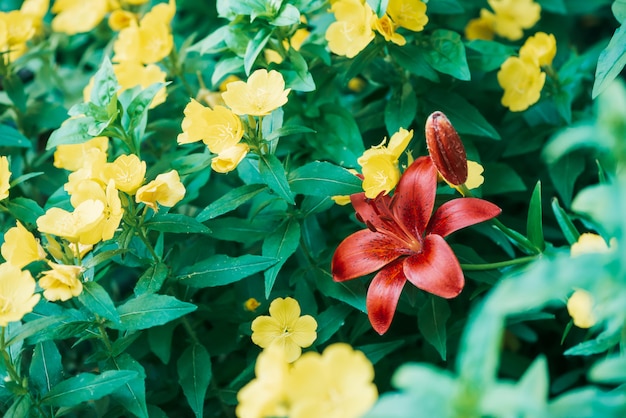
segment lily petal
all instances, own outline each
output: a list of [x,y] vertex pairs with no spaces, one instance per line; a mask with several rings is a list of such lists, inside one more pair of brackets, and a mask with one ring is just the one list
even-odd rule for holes
[[441,205],[434,214],[425,233],[431,233],[444,237],[455,231],[493,218],[497,216],[501,213],[501,209],[493,203],[477,198],[459,198],[447,202]]
[[425,237],[422,252],[412,255],[404,260],[403,269],[405,275],[408,280],[418,288],[435,295],[445,298],[452,298],[458,295],[462,291],[465,282],[463,273],[458,260],[450,247],[441,236],[430,234]]
[[368,289],[366,303],[369,321],[376,332],[382,335],[388,330],[393,319],[398,302],[400,296],[406,280],[403,270],[403,260],[397,260],[382,269],[373,279]]
[[401,178],[397,186],[392,199],[391,206],[393,212],[400,222],[412,232],[417,237],[421,237],[427,225],[432,214],[435,199],[437,179],[437,170],[429,156],[423,156],[414,161],[404,173]]
[[366,275],[375,271],[383,267],[396,259],[402,255],[406,254],[406,250],[398,246],[398,244],[394,239],[380,233],[376,233],[366,229],[357,232],[349,236],[339,244],[334,254],[331,265],[332,274],[335,281],[343,281],[352,279]]
[[388,207],[391,200],[390,195],[381,195],[374,199],[370,199],[365,196],[365,193],[358,193],[350,196],[351,202],[359,219],[371,229],[382,230],[387,229],[380,217],[380,213],[376,209],[379,205]]

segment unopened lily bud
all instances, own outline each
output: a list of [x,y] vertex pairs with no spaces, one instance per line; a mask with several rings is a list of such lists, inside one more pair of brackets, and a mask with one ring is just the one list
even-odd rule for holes
[[436,111],[429,116],[426,122],[425,133],[428,151],[434,163],[442,177],[449,183],[454,186],[462,185],[466,182],[468,175],[467,156],[463,145],[457,132],[452,125],[447,117],[441,111]]

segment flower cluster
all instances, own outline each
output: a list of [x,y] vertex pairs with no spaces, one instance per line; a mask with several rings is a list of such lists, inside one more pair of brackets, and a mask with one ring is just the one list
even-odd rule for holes
[[423,30],[428,21],[426,14],[426,4],[419,0],[390,0],[387,6],[386,13],[380,18],[375,14],[365,0],[338,0],[332,3],[331,10],[334,14],[336,21],[329,26],[325,35],[330,50],[335,54],[352,58],[365,48],[375,37],[375,32],[379,33],[387,41],[401,46],[407,44],[404,36],[397,32],[398,28],[403,28],[411,31],[418,32]]
[[[52,21],[52,27],[53,31],[63,33],[70,35],[89,32],[95,28],[109,15],[109,26],[114,30],[120,30],[119,22],[125,20],[127,23],[135,19],[135,11],[137,7],[148,3],[148,0],[94,0],[87,2],[79,0],[56,0],[53,5],[51,11],[55,16]],[[29,0],[33,2],[44,3],[47,11],[49,0]]]
[[27,43],[35,36],[48,9],[48,0],[27,0],[22,5],[20,9],[7,12],[0,12],[0,51],[2,51],[3,61],[5,65],[14,61],[24,54],[27,49]]
[[487,0],[493,11],[493,12],[483,8],[480,12],[480,17],[471,20],[467,25],[465,29],[465,34],[468,39],[477,39],[492,40],[495,35],[514,41],[523,38],[523,30],[531,28],[540,20],[541,6],[532,0]]
[[520,49],[519,57],[509,57],[502,65],[497,75],[498,81],[504,92],[502,99],[502,104],[515,112],[524,111],[539,100],[546,78],[546,74],[542,69],[550,67],[556,54],[556,40],[552,34],[539,32],[533,36],[529,37]]
[[327,417],[348,418],[360,416],[372,406],[378,395],[376,387],[373,383],[374,371],[371,363],[362,352],[354,350],[350,345],[343,343],[330,344],[321,354],[311,351],[300,356],[300,346],[310,346],[316,338],[315,329],[318,323],[309,315],[300,317],[300,308],[298,302],[291,298],[277,298],[270,306],[270,316],[258,316],[252,323],[252,341],[266,348],[258,356],[255,371],[256,377],[239,391],[237,397],[239,403],[236,410],[237,416],[242,418],[278,416],[301,417],[323,416]]
[[178,135],[177,142],[181,144],[185,144],[203,141],[211,152],[217,155],[212,159],[211,166],[214,171],[221,173],[226,173],[234,170],[250,150],[249,142],[257,142],[258,136],[263,134],[261,130],[255,128],[260,127],[262,119],[255,126],[249,125],[249,121],[255,119],[248,119],[247,126],[251,132],[243,142],[245,130],[240,116],[257,117],[261,118],[269,114],[286,103],[290,88],[285,89],[285,82],[281,74],[274,70],[268,71],[263,68],[252,73],[246,82],[239,80],[229,82],[221,96],[226,106],[216,105],[212,108],[205,106],[193,99],[184,109],[185,116],[182,122],[182,133]]

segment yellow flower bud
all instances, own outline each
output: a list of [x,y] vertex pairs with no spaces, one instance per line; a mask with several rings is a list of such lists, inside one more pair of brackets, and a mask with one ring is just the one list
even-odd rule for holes
[[79,296],[82,293],[83,287],[80,277],[82,270],[81,266],[64,265],[48,262],[52,270],[45,271],[39,281],[40,287],[44,289],[44,297],[50,301],[66,301],[73,297]]

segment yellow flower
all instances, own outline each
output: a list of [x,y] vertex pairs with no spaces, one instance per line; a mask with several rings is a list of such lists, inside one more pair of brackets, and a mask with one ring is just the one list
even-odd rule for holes
[[262,116],[267,115],[287,102],[287,96],[291,89],[289,88],[285,89],[285,82],[281,73],[274,70],[268,71],[264,69],[259,69],[252,73],[246,82],[240,81],[236,81],[228,83],[226,92],[222,93],[222,97],[227,105],[236,115],[243,115]]
[[322,354],[311,352],[307,352],[293,364],[286,387],[288,396],[291,403],[291,417],[303,418],[307,417],[344,418],[360,417],[371,408],[378,396],[377,388],[373,382],[374,374],[374,369],[371,363],[362,352],[354,350],[350,345],[343,343],[336,343],[327,347]]
[[71,242],[86,244],[94,244],[98,242],[101,237],[94,237],[91,232],[95,228],[104,220],[104,214],[105,206],[103,202],[99,200],[86,200],[76,207],[74,212],[69,212],[63,209],[55,207],[48,209],[44,215],[40,216],[37,220],[38,230],[43,233],[47,233],[61,237]]
[[71,197],[70,201],[74,207],[78,208],[83,202],[96,200],[101,202],[104,206],[102,212],[102,217],[99,222],[92,225],[89,229],[85,228],[82,232],[80,242],[84,244],[95,244],[101,240],[105,241],[112,238],[121,221],[124,212],[121,206],[121,202],[118,191],[115,186],[115,181],[110,179],[105,189],[98,182],[91,180],[84,180],[79,182]]
[[109,11],[109,4],[108,0],[92,0],[88,1],[80,0],[56,0],[53,5],[51,12],[57,15],[52,19],[52,31],[65,33],[71,35],[78,33],[88,32],[95,28],[104,18]]
[[394,133],[390,139],[388,146],[383,145],[386,141],[379,145],[366,150],[363,154],[357,161],[362,168],[363,180],[363,187],[366,197],[373,198],[382,192],[386,194],[394,189],[400,177],[400,171],[398,165],[398,160],[400,156],[405,150],[413,136],[413,131],[408,131],[401,127],[398,132]]
[[[75,171],[83,167],[86,161],[93,161],[94,159],[93,153],[104,153],[105,157],[108,149],[109,141],[107,137],[99,136],[80,144],[74,144],[58,145],[54,154],[54,166],[71,171]],[[98,149],[92,153],[91,149]]]
[[317,336],[316,329],[318,324],[313,317],[309,315],[300,316],[301,311],[298,303],[295,299],[289,297],[285,298],[278,298],[272,301],[269,308],[270,316],[259,316],[251,324],[252,332],[252,341],[264,349],[273,345],[278,345],[284,348],[286,358],[287,362],[292,362],[301,356],[301,348],[308,347],[313,343]]
[[259,302],[254,298],[248,298],[244,303],[244,309],[248,311],[253,312],[262,304]]
[[143,183],[146,171],[146,163],[133,154],[129,155],[120,155],[114,162],[105,164],[102,171],[102,174],[107,184],[109,179],[113,180],[117,189],[126,193],[133,195]]
[[554,35],[542,32],[538,32],[533,36],[529,37],[519,51],[519,55],[521,59],[534,62],[538,67],[550,66],[556,54],[556,41]]
[[593,298],[590,293],[582,289],[577,289],[569,298],[567,302],[567,309],[569,314],[572,318],[574,325],[580,328],[590,328],[598,321],[593,311],[593,307],[594,303]]
[[18,221],[16,221],[16,226],[9,229],[4,235],[4,242],[1,247],[0,251],[5,260],[9,263],[17,267],[22,268],[30,263],[38,260],[42,260],[46,258],[46,253],[36,238]]
[[45,16],[48,11],[50,4],[50,0],[25,0],[20,8],[21,12],[34,18],[40,20]]
[[333,53],[351,58],[355,56],[365,48],[375,37],[372,27],[373,20],[375,16],[369,5],[363,3],[359,0],[339,0],[332,4],[331,11],[335,14],[336,22],[331,23],[326,32],[325,38],[328,42],[328,47]]
[[0,264],[0,326],[5,327],[11,322],[18,321],[22,319],[24,315],[30,312],[40,299],[40,295],[35,293],[36,283],[29,271],[21,271],[18,267],[8,263]]
[[9,164],[7,156],[0,156],[0,200],[4,200],[9,196],[10,182],[11,171],[9,169]]
[[144,4],[148,2],[150,0],[123,0],[125,4],[136,6]]
[[235,145],[240,141],[243,136],[243,126],[239,117],[230,110],[222,106],[217,106],[213,109],[204,106],[192,99],[190,103],[186,106],[184,111],[185,117],[182,122],[182,133],[178,135],[177,142],[181,144],[196,142],[202,140],[207,146],[212,153],[218,154]]
[[523,38],[523,29],[528,29],[534,26],[540,20],[541,6],[532,0],[488,0],[488,3],[495,13],[494,30],[496,34],[512,41]]
[[172,170],[166,173],[159,174],[154,180],[138,189],[135,197],[136,203],[143,203],[152,208],[155,212],[158,211],[157,203],[164,206],[171,207],[180,201],[184,196],[186,191],[184,185],[180,182],[180,178],[176,170]]
[[498,81],[500,85],[504,90],[504,94],[501,101],[503,106],[508,107],[512,112],[524,111],[539,100],[546,76],[532,61],[527,61],[517,57],[509,57],[502,65],[497,75]]
[[465,35],[468,40],[473,40],[477,39],[486,40],[493,40],[495,33],[495,15],[486,9],[481,9],[480,17],[470,20],[465,28]]
[[125,10],[119,9],[113,11],[110,15],[108,19],[108,23],[110,28],[115,31],[120,31],[130,26],[134,23],[138,23],[137,18],[135,14]]
[[[139,85],[143,89],[144,89],[155,83],[166,83],[166,72],[162,71],[158,65],[150,64],[145,66],[131,62],[126,62],[113,65],[114,72],[121,87],[118,93],[125,91]],[[157,93],[150,104],[150,108],[154,108],[160,104],[165,102],[167,96],[165,85]]]
[[83,290],[83,286],[80,277],[82,270],[81,266],[65,265],[60,265],[49,261],[50,270],[43,272],[43,276],[39,280],[40,287],[44,289],[43,296],[49,301],[56,301],[58,300],[65,301],[73,297],[79,296]]
[[331,198],[335,203],[339,205],[344,206],[350,203],[351,203],[350,196],[351,195],[339,195],[335,196],[331,196]]
[[4,60],[10,62],[14,61],[22,55],[27,50],[26,42],[34,36],[37,28],[36,21],[32,16],[17,10],[7,12],[0,12],[0,51],[6,52],[3,56]]
[[406,44],[406,39],[401,35],[396,32],[396,27],[390,17],[386,14],[382,17],[374,20],[373,27],[376,31],[382,35],[387,42],[392,42],[397,45],[402,46]]
[[605,240],[600,235],[592,233],[582,233],[579,237],[576,243],[572,244],[570,249],[570,253],[572,257],[576,257],[584,254],[593,253],[601,253],[608,252],[610,249]]
[[416,32],[422,31],[428,22],[428,18],[426,14],[427,7],[426,4],[419,0],[390,0],[388,4],[386,12],[391,18],[395,24],[406,29]]
[[449,186],[455,189],[460,193],[465,196],[467,190],[475,189],[481,186],[484,182],[484,178],[482,174],[484,170],[483,166],[479,163],[471,160],[467,160],[468,172],[467,179],[463,185],[456,186],[451,184],[447,181],[443,179]]
[[285,357],[285,353],[282,346],[272,345],[259,354],[255,367],[256,378],[241,388],[237,395],[238,404],[236,408],[236,415],[240,418],[283,417],[290,416],[286,390],[287,381],[289,374],[289,365]]
[[234,170],[245,157],[249,151],[249,146],[244,143],[238,143],[224,150],[212,159],[211,164],[211,168],[215,171],[221,173],[226,173]]

